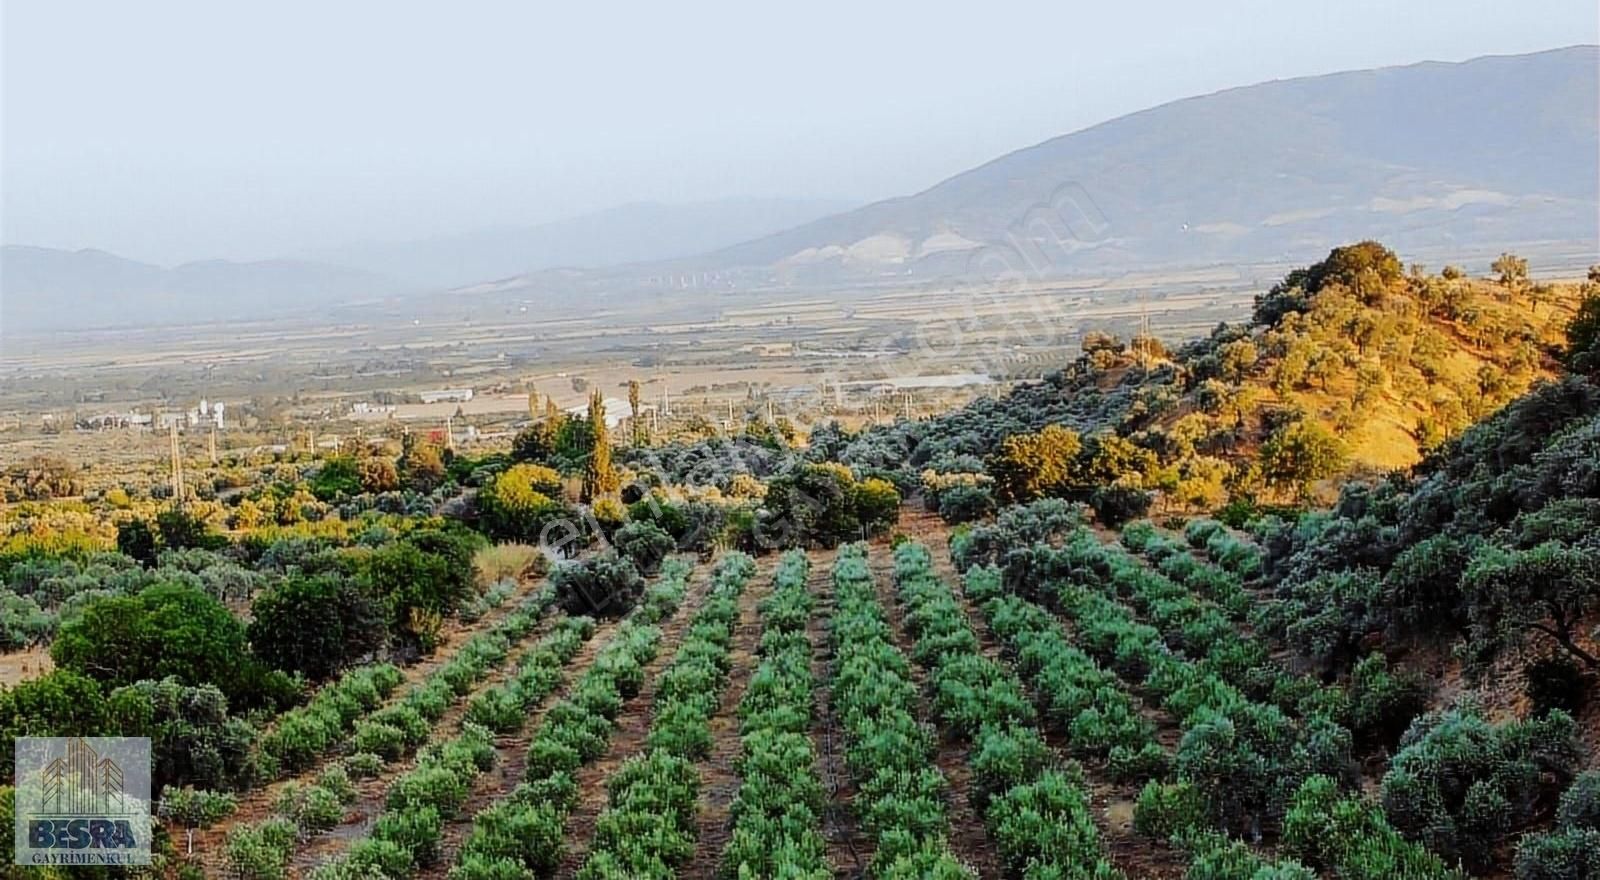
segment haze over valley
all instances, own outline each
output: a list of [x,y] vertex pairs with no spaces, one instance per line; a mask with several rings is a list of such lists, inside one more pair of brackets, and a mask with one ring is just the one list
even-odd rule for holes
[[262,261],[207,260],[164,269],[96,250],[71,252],[10,244],[0,254],[0,322],[12,332],[298,316],[317,308],[383,320],[376,304],[449,293],[415,308],[479,309],[484,298],[553,307],[598,296],[615,305],[667,294],[711,317],[729,292],[823,291],[848,297],[852,287],[983,282],[1023,272],[1030,282],[1142,271],[1283,265],[1312,258],[1340,240],[1366,235],[1394,243],[1417,260],[1487,258],[1511,246],[1568,270],[1583,267],[1600,231],[1600,117],[1600,48],[1591,45],[1452,63],[1430,62],[1249,85],[1157,106],[1009,153],[922,191],[852,209],[840,201],[782,198],[628,205],[571,219],[406,241],[336,244]]

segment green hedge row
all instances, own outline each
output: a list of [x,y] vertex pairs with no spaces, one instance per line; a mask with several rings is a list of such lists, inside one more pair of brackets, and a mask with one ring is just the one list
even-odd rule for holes
[[1140,521],[1127,525],[1120,534],[1123,544],[1153,562],[1160,572],[1194,592],[1216,603],[1234,620],[1243,620],[1253,604],[1253,597],[1243,588],[1243,578],[1229,570],[1197,559],[1185,543],[1165,536],[1148,521]]
[[[398,669],[385,663],[348,672],[336,683],[320,690],[307,706],[287,712],[258,740],[258,750],[269,777],[307,769],[333,747],[343,744],[352,752],[373,752],[395,761],[424,740],[426,727],[441,716],[451,703],[470,691],[507,654],[512,644],[527,634],[553,602],[554,594],[547,588],[536,593],[487,631],[473,635],[431,679],[408,690],[398,703],[379,708],[384,699],[404,678]],[[420,740],[415,733],[420,726],[424,731]]]
[[1038,604],[1001,592],[999,574],[992,568],[976,567],[969,571],[965,583],[966,593],[977,603],[995,634],[1013,656],[1019,673],[1031,684],[1049,721],[1066,734],[1076,754],[1106,761],[1107,770],[1115,779],[1144,780],[1164,774],[1172,757],[1154,741],[1154,725],[1141,714],[1137,699],[1125,689],[1119,679],[1070,642],[1058,620]]
[[977,875],[957,859],[948,846],[947,781],[935,762],[936,732],[916,719],[918,692],[908,660],[893,644],[891,629],[878,603],[864,544],[842,547],[832,570],[836,609],[829,628],[834,657],[831,697],[846,734],[846,765],[858,784],[852,805],[863,828],[875,840],[876,848],[867,870],[871,877],[916,880],[970,880]]
[[725,555],[714,570],[712,586],[673,658],[658,680],[646,752],[628,759],[608,782],[608,805],[597,820],[593,844],[577,880],[674,880],[677,869],[695,853],[697,831],[695,820],[700,780],[694,763],[708,755],[713,744],[709,721],[717,711],[730,667],[733,632],[739,617],[738,600],[755,569],[752,558],[738,551]]
[[1205,549],[1209,557],[1224,568],[1245,580],[1250,580],[1261,575],[1263,568],[1263,552],[1254,542],[1239,538],[1222,523],[1215,520],[1200,518],[1186,524],[1184,536],[1189,545],[1197,549]]
[[[493,766],[493,729],[471,717],[473,707],[484,705],[474,699],[460,735],[450,743],[423,749],[416,768],[399,778],[390,789],[385,810],[369,838],[357,841],[345,856],[320,867],[315,873],[317,880],[381,877],[400,878],[436,862],[444,823],[460,809],[477,774]],[[490,690],[506,693],[519,712],[519,718],[558,687],[564,678],[564,669],[595,631],[594,622],[586,618],[565,618],[522,657],[512,681]]]
[[685,598],[690,567],[676,558],[664,564],[660,578],[648,588],[637,607],[598,652],[593,663],[562,700],[549,709],[528,747],[525,780],[510,794],[474,815],[472,828],[449,875],[454,880],[501,880],[551,875],[560,864],[566,852],[566,821],[578,798],[576,771],[604,754],[624,702],[638,693],[644,679],[644,666],[657,656],[662,633],[656,624],[673,614]]
[[779,876],[788,880],[831,880],[833,873],[826,857],[826,843],[820,831],[828,797],[817,773],[815,750],[809,733],[814,717],[813,647],[806,633],[815,602],[807,588],[810,560],[798,549],[781,557],[774,578],[774,590],[759,606],[764,628],[759,649],[760,662],[739,705],[741,756],[736,768],[742,781],[730,810],[734,828],[721,856],[725,876],[741,880]]
[[1090,810],[1086,785],[1078,768],[1059,766],[1034,723],[1036,714],[1021,681],[1006,667],[984,656],[965,612],[950,588],[933,572],[931,555],[923,545],[908,541],[895,549],[895,580],[899,601],[905,606],[907,626],[915,638],[914,657],[929,670],[935,712],[946,726],[971,743],[970,762],[977,784],[971,795],[984,814],[986,828],[1009,872],[1030,877],[1079,877],[1111,880],[1121,876],[1106,858]]

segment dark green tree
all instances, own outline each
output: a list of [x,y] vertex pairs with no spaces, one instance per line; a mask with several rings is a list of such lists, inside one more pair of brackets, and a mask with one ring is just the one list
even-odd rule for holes
[[282,696],[279,683],[267,681],[266,671],[249,652],[244,625],[220,602],[194,587],[175,583],[154,585],[133,596],[109,596],[90,601],[79,618],[65,625],[51,646],[51,657],[58,667],[88,676],[111,686],[129,685],[140,680],[172,677],[187,685],[214,683],[237,704],[251,706],[270,703]]
[[406,638],[416,638],[414,611],[442,615],[452,613],[475,589],[474,547],[470,539],[460,534],[438,530],[421,530],[377,549],[366,559],[362,579],[370,594],[383,603],[389,615],[391,632]]
[[1488,545],[1474,557],[1461,581],[1475,642],[1487,650],[1515,646],[1531,634],[1543,635],[1591,670],[1600,670],[1600,658],[1580,644],[1581,623],[1600,606],[1600,551],[1549,541],[1527,550],[1504,550]]
[[1583,286],[1583,296],[1572,319],[1567,326],[1566,331],[1568,342],[1564,357],[1567,366],[1575,372],[1594,374],[1600,374],[1600,266],[1590,269],[1591,278]]
[[381,649],[387,634],[384,609],[353,582],[332,573],[312,576],[292,576],[254,599],[247,635],[256,656],[277,668],[300,673],[312,680],[322,680]]
[[116,541],[118,552],[135,560],[145,567],[155,566],[157,556],[157,536],[147,520],[137,517],[118,527]]
[[633,564],[644,575],[651,576],[658,572],[662,562],[677,548],[677,541],[656,523],[647,522],[629,522],[616,531],[613,541],[618,553]]
[[343,455],[327,458],[309,482],[309,488],[313,495],[322,501],[327,502],[360,494],[362,490],[362,475],[356,459]]
[[199,549],[217,549],[227,544],[227,540],[224,536],[210,531],[204,519],[191,513],[183,507],[174,505],[158,513],[156,523],[162,549],[168,550]]
[[[53,736],[110,734],[139,735],[140,727],[136,724],[122,724],[100,683],[73,670],[56,669],[37,678],[22,681],[12,688],[0,687],[0,774],[9,779],[14,776],[14,739],[20,736]],[[144,713],[135,711],[128,714],[135,720]]]

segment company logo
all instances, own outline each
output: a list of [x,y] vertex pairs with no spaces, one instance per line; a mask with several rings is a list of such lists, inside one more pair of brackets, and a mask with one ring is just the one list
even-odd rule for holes
[[151,863],[150,774],[150,742],[149,738],[99,737],[20,737],[15,741],[16,793],[15,862],[27,865],[147,865]]

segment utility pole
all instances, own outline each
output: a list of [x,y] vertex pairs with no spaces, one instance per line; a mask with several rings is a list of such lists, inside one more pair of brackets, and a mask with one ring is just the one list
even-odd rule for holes
[[185,488],[182,464],[181,446],[176,425],[169,425],[169,437],[172,492],[176,505],[181,508],[184,502]]
[[445,422],[445,444],[447,450],[454,451],[453,422],[453,416],[447,416]]
[[217,441],[217,431],[215,425],[213,425],[209,434],[209,455],[212,465],[218,464]]
[[912,420],[912,395],[910,391],[906,391],[903,398],[904,404],[904,416],[907,421]]
[[1146,306],[1145,294],[1141,291],[1139,302],[1139,328],[1135,343],[1136,354],[1141,368],[1148,368],[1147,355],[1149,336],[1149,319]]

